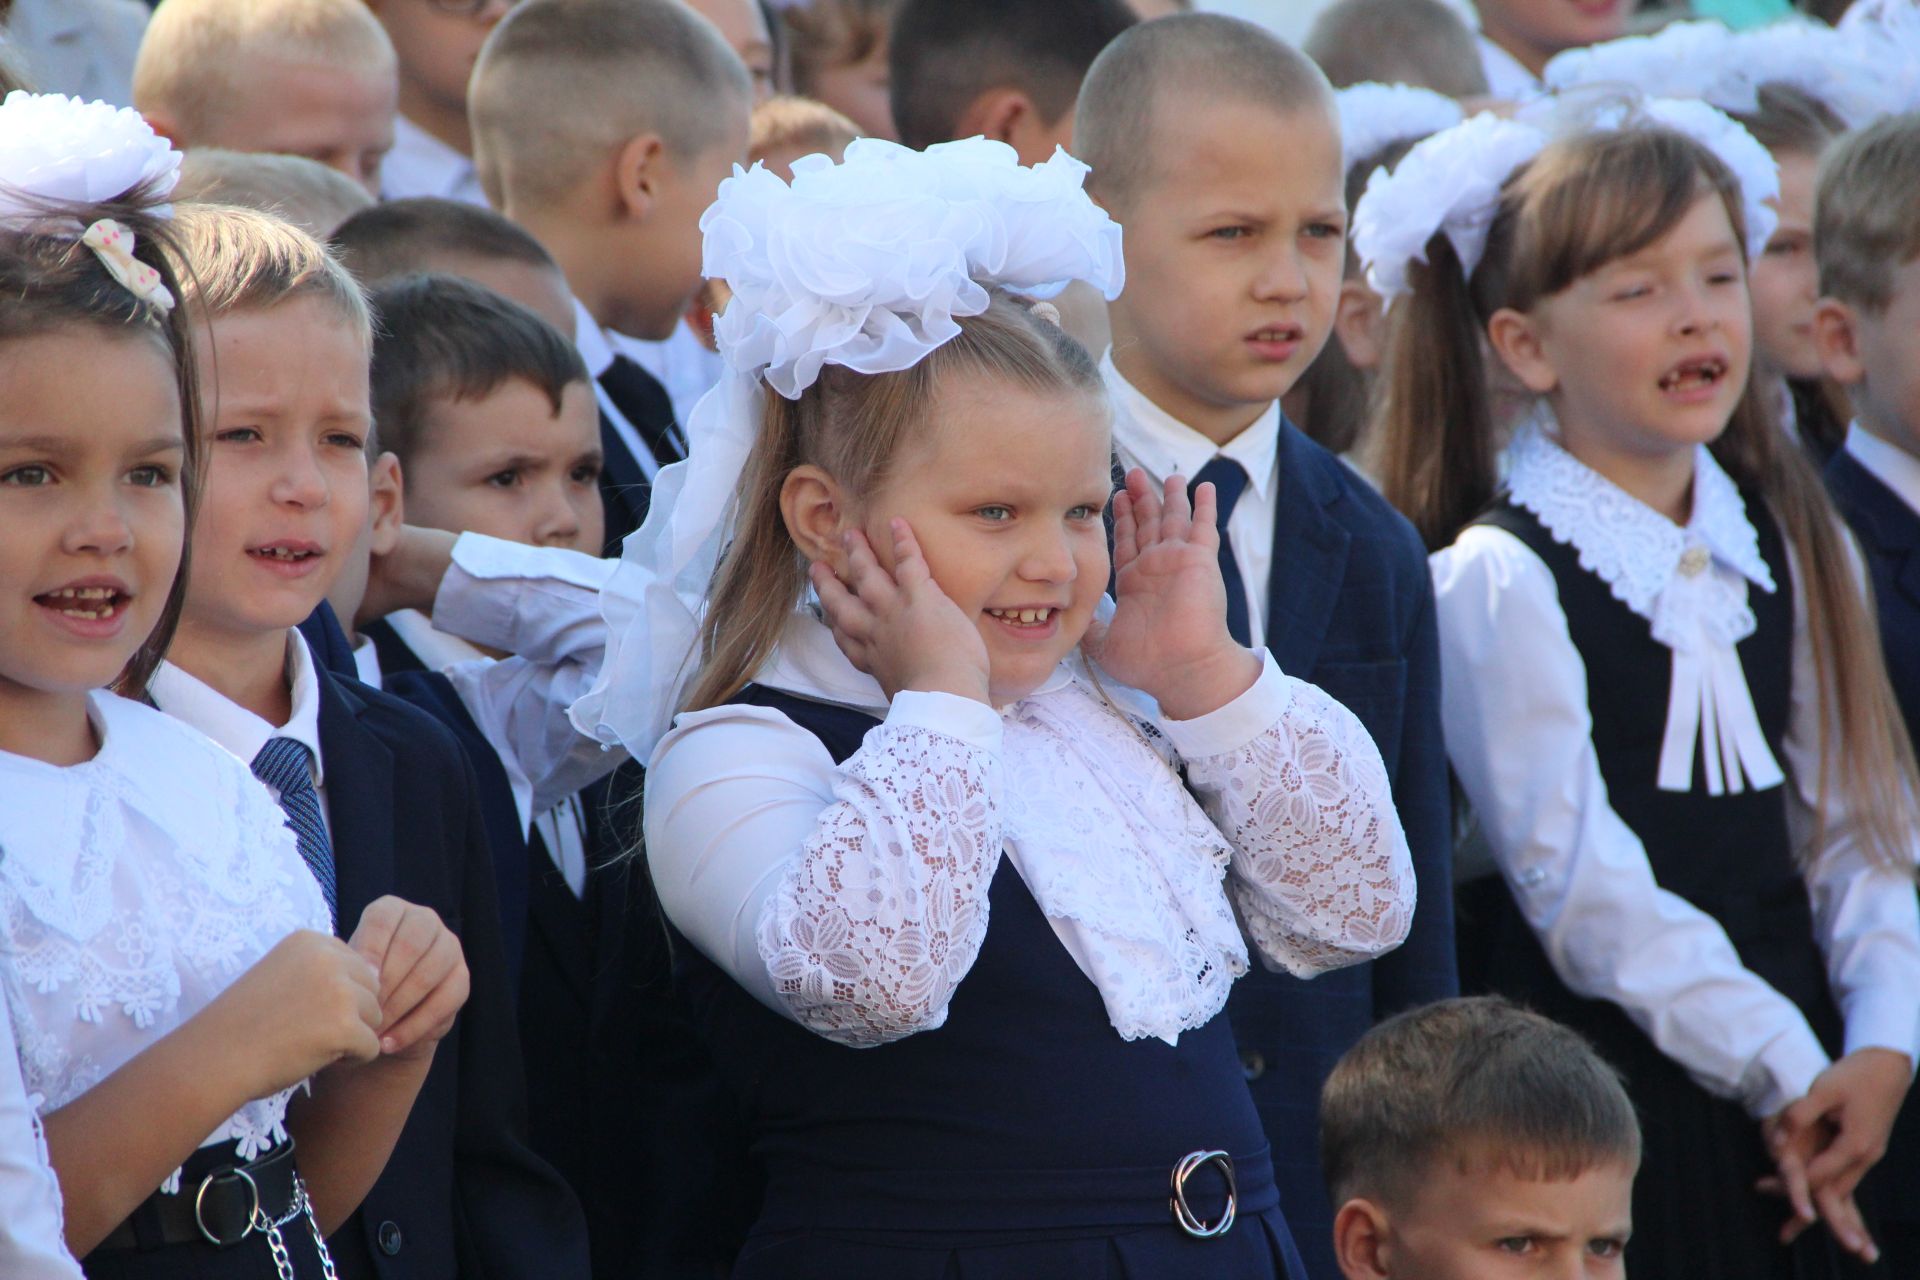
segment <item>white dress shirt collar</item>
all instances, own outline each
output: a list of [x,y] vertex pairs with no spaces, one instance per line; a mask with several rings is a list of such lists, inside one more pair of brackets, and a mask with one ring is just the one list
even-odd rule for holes
[[1232,459],[1245,468],[1255,493],[1263,503],[1271,501],[1276,486],[1280,407],[1275,401],[1251,424],[1224,445],[1219,445],[1159,407],[1118,372],[1110,351],[1102,358],[1101,370],[1115,410],[1114,435],[1119,451],[1161,480],[1175,473],[1190,479],[1216,455]]
[[1860,465],[1889,488],[1912,510],[1920,513],[1920,459],[1855,422],[1849,428],[1844,448]]
[[384,689],[384,675],[377,647],[371,639],[362,637],[355,646],[353,653],[356,675],[360,682],[376,689]]
[[387,200],[415,197],[435,197],[486,206],[473,160],[402,116],[395,117],[394,143],[381,164],[381,194]]
[[288,630],[287,668],[293,709],[286,725],[276,727],[170,662],[162,662],[148,689],[157,707],[200,731],[249,766],[270,739],[285,736],[299,742],[311,753],[316,788],[324,785],[324,767],[318,725],[320,696],[317,672],[305,641],[296,630]]
[[591,377],[597,381],[615,361],[616,353],[606,332],[582,302],[575,296],[573,303],[575,310],[575,322],[574,341]]

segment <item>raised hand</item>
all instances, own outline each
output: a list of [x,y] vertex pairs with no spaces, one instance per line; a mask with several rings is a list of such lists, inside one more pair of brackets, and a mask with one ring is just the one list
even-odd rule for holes
[[985,702],[990,700],[990,665],[985,643],[976,624],[935,583],[907,520],[897,517],[890,522],[895,568],[890,572],[880,564],[863,533],[853,530],[844,535],[849,574],[845,583],[822,561],[810,566],[810,575],[839,648],[856,668],[876,678],[889,699],[902,690],[945,692]]
[[1186,720],[1216,709],[1246,691],[1258,677],[1262,663],[1254,652],[1234,642],[1227,628],[1225,590],[1217,563],[1220,545],[1213,485],[1200,484],[1190,511],[1184,479],[1172,475],[1159,491],[1138,467],[1128,473],[1125,490],[1115,495],[1113,507],[1117,610],[1105,626],[1090,627],[1084,646],[1089,656],[1117,678],[1154,696],[1169,717]]
[[460,941],[432,910],[388,894],[367,905],[348,945],[378,971],[379,1049],[388,1056],[415,1057],[431,1054],[437,1042],[447,1034],[469,993],[470,979]]

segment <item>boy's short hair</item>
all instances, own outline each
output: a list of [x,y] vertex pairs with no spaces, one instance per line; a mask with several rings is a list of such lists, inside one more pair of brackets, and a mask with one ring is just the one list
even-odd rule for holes
[[728,96],[744,105],[752,101],[752,82],[745,67],[710,22],[674,0],[529,0],[510,11],[484,44],[468,93],[480,179],[491,203],[550,204],[575,188],[613,148],[642,133],[657,133],[678,156],[700,156],[728,136],[728,115],[715,109],[717,97]]
[[1161,102],[1241,100],[1286,114],[1310,107],[1323,109],[1333,119],[1333,97],[1326,78],[1310,59],[1271,33],[1251,23],[1219,14],[1174,15],[1136,26],[1113,41],[1095,61],[1081,89],[1074,133],[1076,153],[1091,167],[1087,188],[1111,206],[1121,207],[1150,176],[1152,124]]
[[1822,294],[1873,312],[1883,311],[1893,298],[1893,271],[1920,257],[1920,112],[1891,117],[1845,137],[1826,155],[1818,178],[1813,234]]
[[155,9],[138,52],[133,75],[133,99],[141,112],[163,112],[187,143],[216,133],[220,113],[230,110],[235,72],[265,57],[280,57],[294,62],[323,63],[373,73],[396,74],[397,58],[385,31],[362,0],[167,0]]
[[523,379],[544,393],[558,414],[566,387],[588,381],[588,372],[573,342],[530,310],[477,284],[449,275],[417,274],[398,278],[376,291],[371,301],[378,318],[372,358],[372,403],[374,420],[385,447],[398,455],[404,467],[415,456],[423,441],[423,429],[434,405],[445,401],[484,399],[509,379]]
[[1435,1159],[1482,1160],[1531,1179],[1568,1179],[1604,1162],[1638,1163],[1641,1137],[1633,1106],[1616,1073],[1578,1033],[1495,996],[1442,1001],[1395,1016],[1371,1030],[1338,1062],[1322,1090],[1320,1106],[1322,1168],[1335,1206],[1355,1197],[1404,1204]]
[[252,209],[215,204],[181,204],[173,221],[184,262],[180,271],[184,301],[203,315],[214,318],[234,311],[273,307],[303,297],[316,297],[328,302],[363,339],[371,344],[371,315],[365,293],[344,266],[314,237],[281,218]]
[[321,240],[351,216],[374,205],[373,197],[362,187],[334,168],[305,157],[280,154],[239,152],[218,148],[192,148],[184,153],[174,199],[237,206],[274,214]]
[[1337,89],[1364,82],[1403,83],[1428,88],[1452,98],[1483,97],[1490,92],[1476,37],[1456,10],[1439,0],[1338,0],[1319,14],[1302,45]]
[[1833,109],[1820,99],[1795,86],[1777,82],[1760,85],[1756,94],[1756,107],[1751,111],[1729,113],[1764,147],[1777,157],[1782,151],[1818,158],[1834,140],[1847,131],[1846,123]]
[[780,151],[838,153],[862,135],[858,126],[839,111],[809,98],[785,96],[770,99],[755,108],[751,118],[751,133],[748,156],[750,162]]
[[530,233],[492,210],[458,201],[433,197],[418,197],[384,202],[367,208],[341,223],[331,238],[331,248],[362,285],[372,287],[396,277],[435,269],[435,264],[452,256],[516,262],[558,271],[556,261]]
[[918,149],[957,138],[962,113],[982,94],[998,88],[1015,88],[1031,99],[1049,124],[1072,111],[1083,80],[1103,48],[1138,21],[1122,0],[905,0],[894,19],[889,48],[891,110],[903,144]]

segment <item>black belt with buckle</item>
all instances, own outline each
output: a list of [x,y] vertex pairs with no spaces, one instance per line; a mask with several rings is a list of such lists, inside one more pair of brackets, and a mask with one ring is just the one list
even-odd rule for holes
[[96,1247],[101,1250],[140,1250],[203,1241],[224,1249],[238,1244],[264,1222],[283,1223],[299,1212],[302,1206],[294,1158],[294,1143],[290,1140],[252,1161],[240,1164],[217,1158],[209,1147],[184,1165],[179,1193],[155,1192]]
[[[1237,1214],[1237,1187],[1233,1160],[1225,1150],[1191,1152],[1176,1163],[1172,1172],[1170,1208],[1178,1226],[1189,1236],[1203,1240],[1224,1236],[1233,1227]],[[1188,1180],[1201,1168],[1216,1167],[1225,1179],[1226,1204],[1219,1218],[1210,1224],[1200,1218],[1189,1204],[1186,1192]]]

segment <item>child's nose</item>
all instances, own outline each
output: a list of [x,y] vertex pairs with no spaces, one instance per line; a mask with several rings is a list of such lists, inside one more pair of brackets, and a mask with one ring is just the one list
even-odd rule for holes
[[1262,301],[1296,301],[1305,297],[1308,290],[1308,279],[1305,264],[1296,246],[1288,244],[1276,249],[1263,265],[1263,269],[1255,284],[1255,296]]
[[292,448],[283,452],[279,459],[279,471],[273,484],[272,497],[277,504],[301,507],[317,507],[325,504],[329,496],[327,480],[318,460],[310,449]]
[[1020,569],[1021,576],[1030,581],[1054,583],[1071,582],[1077,575],[1077,565],[1068,539],[1062,535],[1040,535],[1028,547]]
[[63,549],[72,554],[110,555],[123,553],[131,548],[133,540],[131,524],[116,493],[104,491],[91,497],[76,510],[63,536]]

